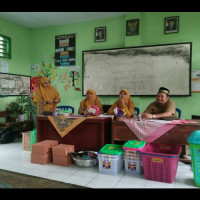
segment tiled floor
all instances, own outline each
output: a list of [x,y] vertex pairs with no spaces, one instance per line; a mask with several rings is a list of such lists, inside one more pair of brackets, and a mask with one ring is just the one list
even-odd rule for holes
[[0,168],[12,171],[26,174],[64,182],[88,187],[93,188],[194,188],[199,189],[194,184],[193,174],[192,169],[190,164],[186,164],[179,162],[177,172],[174,183],[166,183],[154,181],[146,180],[143,175],[130,175],[126,174],[124,169],[117,175],[108,175],[99,173],[99,169],[98,166],[93,168],[79,168],[73,164],[69,166],[61,166],[55,165],[51,163],[44,165],[34,164],[30,162],[30,157],[31,151],[22,151],[22,139],[17,137],[13,143],[5,144],[0,144]]

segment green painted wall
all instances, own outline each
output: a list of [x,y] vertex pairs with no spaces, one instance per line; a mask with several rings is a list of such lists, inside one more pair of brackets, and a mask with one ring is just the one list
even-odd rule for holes
[[[30,32],[29,30],[22,27],[6,21],[0,18],[0,34],[5,35],[11,38],[11,59],[4,59],[0,58],[0,63],[2,60],[8,62],[9,66],[9,68],[8,73],[30,75]],[[0,111],[5,110],[6,105],[16,97],[5,97],[1,98],[0,96]],[[1,68],[1,63],[0,65],[0,70]]]
[[[82,90],[82,51],[88,50],[125,47],[134,46],[140,46],[160,44],[166,44],[184,42],[192,42],[192,69],[200,69],[199,65],[200,59],[199,53],[200,49],[200,41],[199,37],[200,33],[200,28],[199,24],[200,14],[199,12],[133,12],[124,16],[92,21],[70,24],[59,26],[46,27],[34,29],[26,29],[0,19],[0,33],[8,36],[12,38],[12,59],[8,61],[10,67],[8,72],[13,73],[30,74],[33,76],[37,76],[42,73],[36,72],[30,72],[30,64],[40,64],[44,61],[46,68],[51,62],[53,70],[54,66],[51,58],[55,50],[55,35],[76,34],[76,65],[81,68],[77,71],[81,74],[79,80],[76,84],[76,87],[78,87]],[[84,98],[82,95],[82,91],[76,91],[72,86],[65,91],[64,87],[66,84],[63,79],[59,78],[62,74],[69,73],[69,69],[67,67],[63,68],[58,68],[52,73],[55,73],[55,79],[52,78],[52,84],[57,87],[60,92],[62,99],[61,103],[58,105],[71,105],[75,107],[75,111],[77,112],[80,101]],[[200,94],[193,92],[191,97],[171,97],[175,102],[177,106],[182,109],[182,118],[189,119],[192,114],[200,115],[200,104],[198,99]],[[179,32],[171,34],[164,34],[164,17],[179,16]],[[140,18],[140,33],[136,36],[126,36],[126,20]],[[107,34],[106,42],[94,42],[94,28],[104,26],[106,26]],[[149,103],[156,99],[153,97],[133,97],[132,98],[136,106],[140,108],[142,112]],[[112,104],[118,97],[100,97],[101,102],[104,104]],[[0,101],[4,102],[0,106],[0,110],[3,110],[1,106],[5,103],[5,98],[1,98]],[[23,70],[17,71],[20,67]]]

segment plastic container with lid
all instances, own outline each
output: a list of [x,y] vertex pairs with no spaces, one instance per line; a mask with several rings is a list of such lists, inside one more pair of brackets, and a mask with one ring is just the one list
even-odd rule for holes
[[193,173],[195,185],[199,187],[200,187],[200,130],[198,130],[193,132],[192,132],[188,138],[187,139],[187,143],[188,141],[191,156],[192,164]]
[[123,147],[123,156],[125,167],[125,171],[127,174],[131,174],[133,175],[137,174],[141,174],[143,173],[142,158],[141,160],[140,150],[144,148],[146,144],[146,142],[142,141],[134,140],[130,140],[124,144]]
[[140,159],[140,151],[145,147],[146,143],[147,142],[135,140],[130,140],[124,144],[123,147],[123,154],[126,159],[132,159],[136,160],[137,159],[135,158]]
[[99,173],[114,175],[119,174],[123,167],[123,161],[122,154],[120,155],[116,155],[102,154],[98,152],[97,157],[98,157]]
[[141,159],[135,159],[137,160],[132,159],[128,159],[124,158],[125,173],[127,174],[134,175],[139,174],[143,174],[143,170],[142,163]]
[[123,145],[115,144],[107,144],[105,145],[101,148],[99,152],[104,154],[117,155],[121,155],[123,152]]
[[123,151],[123,145],[113,144],[107,144],[101,148],[97,155],[98,155],[99,171],[100,173],[107,174],[115,175],[119,173],[122,169],[123,165],[123,159],[122,155]]
[[131,150],[140,151],[146,144],[146,142],[142,141],[134,140],[130,140],[124,144],[123,147],[124,150]]

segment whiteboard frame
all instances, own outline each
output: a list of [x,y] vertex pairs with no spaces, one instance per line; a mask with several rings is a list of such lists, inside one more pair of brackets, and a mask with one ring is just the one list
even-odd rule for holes
[[[0,71],[0,97],[11,96],[26,96],[30,95],[31,91],[31,76],[15,74],[7,73],[1,73]],[[5,88],[5,84],[1,81],[4,79],[8,85],[8,87],[7,89],[3,89],[1,88]],[[8,84],[8,82],[6,80],[11,80],[14,85],[14,88],[11,88],[11,84]],[[24,83],[28,84],[24,87],[20,87],[19,85]],[[23,93],[20,93],[21,88],[25,89]],[[16,85],[18,84],[18,86]],[[6,90],[6,94],[5,92]],[[18,80],[18,83],[17,82]]]
[[[127,49],[143,48],[154,47],[167,46],[178,45],[182,45],[188,44],[190,49],[189,50],[189,55],[186,56],[189,56],[189,63],[187,67],[188,67],[188,71],[187,75],[190,76],[186,78],[188,78],[188,82],[187,87],[188,92],[180,95],[181,94],[173,94],[169,96],[191,96],[191,66],[192,48],[192,42],[182,42],[184,43],[179,43],[163,44],[153,45],[139,46],[120,48],[103,49],[97,50],[88,50],[82,51],[82,85],[83,87],[82,92],[82,96],[85,96],[86,94],[86,90],[84,86],[85,82],[84,74],[86,66],[85,65],[84,58],[85,60],[85,54],[90,53],[97,53],[102,51],[107,52],[108,55],[110,51],[117,50],[121,50],[123,51]],[[157,92],[150,94],[129,94],[132,96],[155,96]],[[98,94],[97,92],[98,96],[118,96],[119,94],[120,93],[112,94],[113,95],[105,94]],[[160,87],[165,87],[164,85],[160,85]],[[91,86],[90,88],[92,88],[92,83]],[[158,88],[155,89],[158,90]],[[97,75],[98,77],[98,74]]]

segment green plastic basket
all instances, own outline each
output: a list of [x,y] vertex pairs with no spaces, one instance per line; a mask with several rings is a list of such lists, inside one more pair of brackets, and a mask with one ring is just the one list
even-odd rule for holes
[[30,136],[31,150],[32,153],[32,145],[36,143],[37,143],[37,129],[35,129],[31,131]]
[[121,155],[123,152],[123,145],[115,144],[107,144],[101,148],[99,152],[104,154],[117,155]]
[[199,187],[200,187],[200,130],[198,130],[193,132],[192,132],[188,138],[187,139],[187,143],[188,141],[191,156],[192,164],[193,173],[195,185]]

